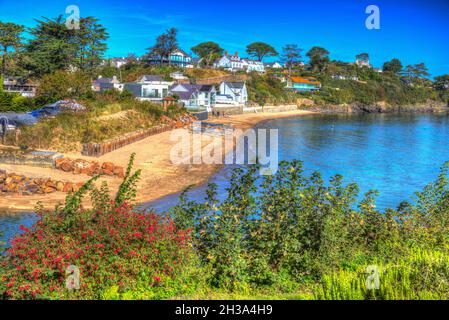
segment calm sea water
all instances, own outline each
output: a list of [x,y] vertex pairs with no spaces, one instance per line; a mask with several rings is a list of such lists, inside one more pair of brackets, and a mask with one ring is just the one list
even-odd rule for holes
[[[413,201],[414,192],[421,190],[425,185],[436,178],[442,165],[449,160],[449,115],[383,114],[379,115],[318,115],[274,120],[264,123],[262,127],[279,129],[279,160],[301,159],[308,174],[318,169],[326,179],[338,173],[343,175],[346,183],[357,182],[363,193],[373,188],[381,192],[376,202],[379,208],[395,207],[403,200]],[[4,215],[0,214],[0,230],[5,233],[2,239],[7,239],[19,230],[19,224],[30,225],[37,219],[33,214],[14,214]],[[209,179],[219,185],[219,193],[224,196],[230,174],[234,166],[227,166]],[[145,205],[160,212],[167,210],[178,202],[179,194],[174,194]],[[204,198],[206,186],[199,186],[188,193],[191,199],[200,201]]]

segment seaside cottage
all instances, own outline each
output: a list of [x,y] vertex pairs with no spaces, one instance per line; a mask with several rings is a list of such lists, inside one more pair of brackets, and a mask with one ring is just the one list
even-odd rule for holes
[[220,85],[220,95],[217,95],[216,102],[224,104],[235,103],[243,105],[247,103],[248,99],[248,94],[246,84],[245,82],[222,82]]
[[244,63],[242,60],[239,56],[237,51],[234,55],[230,55],[226,52],[221,58],[217,59],[214,63],[214,68],[219,69],[224,69],[228,71],[235,72],[245,70]]
[[173,51],[168,60],[165,56],[162,60],[160,56],[156,55],[149,56],[148,64],[158,65],[162,63],[163,64],[169,64],[183,68],[193,68],[192,61],[192,57],[189,55],[184,51],[180,49]]
[[120,68],[125,65],[129,63],[129,60],[125,58],[113,58],[111,59],[110,60],[110,65],[111,67]]
[[287,82],[287,88],[292,89],[298,91],[306,92],[307,91],[311,92],[312,91],[319,91],[321,88],[321,83],[317,80],[315,78],[309,77],[308,78],[302,77],[291,77]]
[[171,88],[170,93],[173,95],[177,95],[186,108],[191,109],[204,109],[210,111],[212,106],[215,104],[216,96],[217,93],[215,87],[211,85],[180,84],[178,84]]
[[25,97],[34,97],[36,94],[37,88],[37,84],[30,81],[22,81],[18,78],[8,77],[3,80],[3,89],[5,92],[12,93],[17,93]]
[[118,77],[114,76],[111,78],[104,78],[101,76],[99,76],[98,79],[94,80],[92,84],[92,90],[95,92],[102,92],[106,90],[116,89],[117,90],[122,91],[124,86],[117,78]]
[[129,91],[139,100],[145,101],[162,102],[163,98],[167,97],[169,92],[169,88],[172,86],[173,82],[167,81],[161,76],[155,75],[143,75],[137,82],[133,83],[126,83],[123,88]]
[[265,63],[264,65],[265,69],[281,69],[284,67],[278,62],[272,62],[270,63]]
[[237,51],[234,55],[230,55],[226,52],[221,58],[217,59],[214,63],[214,68],[218,69],[222,69],[233,72],[244,71],[248,72],[253,72],[253,71],[261,73],[265,73],[265,67],[262,62],[246,58],[240,58]]
[[265,67],[263,63],[262,62],[250,59],[242,59],[242,61],[244,68],[247,72],[248,73],[252,72],[265,73]]

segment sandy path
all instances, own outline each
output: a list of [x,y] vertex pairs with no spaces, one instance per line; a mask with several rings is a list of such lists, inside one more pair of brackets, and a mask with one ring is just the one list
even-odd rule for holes
[[[136,153],[134,170],[142,169],[141,179],[138,184],[137,201],[141,203],[151,201],[166,195],[178,192],[192,185],[197,185],[206,182],[211,175],[221,168],[221,165],[174,165],[170,159],[170,151],[177,142],[170,140],[171,132],[165,132],[147,138],[97,158],[85,157],[78,154],[64,154],[68,157],[77,158],[94,159],[101,162],[109,161],[122,166],[126,167],[131,153]],[[0,208],[9,211],[27,211],[33,209],[37,201],[41,201],[45,208],[53,208],[56,204],[64,201],[66,194],[58,192],[47,195],[21,196],[17,195],[0,195]],[[313,113],[308,111],[297,110],[293,111],[274,113],[255,113],[232,116],[228,118],[212,118],[208,122],[231,124],[236,128],[243,129],[250,128],[263,121],[272,119],[311,114]],[[75,175],[57,170],[29,166],[9,165],[1,165],[1,169],[33,177],[51,177],[62,180],[77,182],[86,181],[90,177],[83,175]],[[121,181],[119,178],[106,177],[99,179],[108,181],[111,192],[115,192]]]

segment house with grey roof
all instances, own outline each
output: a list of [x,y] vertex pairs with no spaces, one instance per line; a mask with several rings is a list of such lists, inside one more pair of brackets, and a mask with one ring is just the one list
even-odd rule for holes
[[138,99],[144,101],[150,101],[159,102],[163,99],[169,95],[169,90],[173,83],[173,82],[165,80],[162,76],[156,75],[143,75],[137,82],[131,83],[126,83],[123,88],[129,91]]
[[227,103],[231,102],[243,105],[247,103],[248,99],[248,94],[247,87],[245,82],[222,82],[220,85],[220,93],[221,94],[217,95],[216,102],[219,103]]
[[122,91],[123,89],[123,84],[118,80],[116,76],[111,77],[113,78],[108,78],[100,76],[92,82],[92,90],[95,92],[102,92],[106,90],[116,89],[117,90]]
[[178,84],[173,86],[170,90],[172,95],[176,95],[186,108],[195,109],[205,109],[210,111],[212,106],[215,104],[216,94],[217,92],[214,86],[210,85],[183,84]]

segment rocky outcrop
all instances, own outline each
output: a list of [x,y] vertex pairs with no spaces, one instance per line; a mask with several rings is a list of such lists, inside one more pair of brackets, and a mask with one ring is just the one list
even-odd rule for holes
[[448,106],[442,102],[433,101],[429,101],[421,104],[406,105],[398,106],[393,105],[389,105],[384,102],[379,102],[371,105],[367,105],[362,103],[357,103],[334,105],[315,105],[311,108],[307,110],[332,113],[401,113],[433,113],[448,112],[449,110]]
[[32,178],[22,175],[14,173],[7,173],[3,170],[0,170],[0,193],[9,193],[25,195],[42,194],[47,194],[55,192],[73,192],[78,190],[84,184],[83,182],[75,183],[60,181],[48,178]]
[[81,159],[59,158],[55,160],[55,168],[61,170],[65,172],[69,172],[75,174],[85,174],[91,176],[98,175],[102,175],[115,176],[120,178],[124,178],[124,169],[122,166],[118,166],[110,162],[101,163],[97,161],[90,161]]

